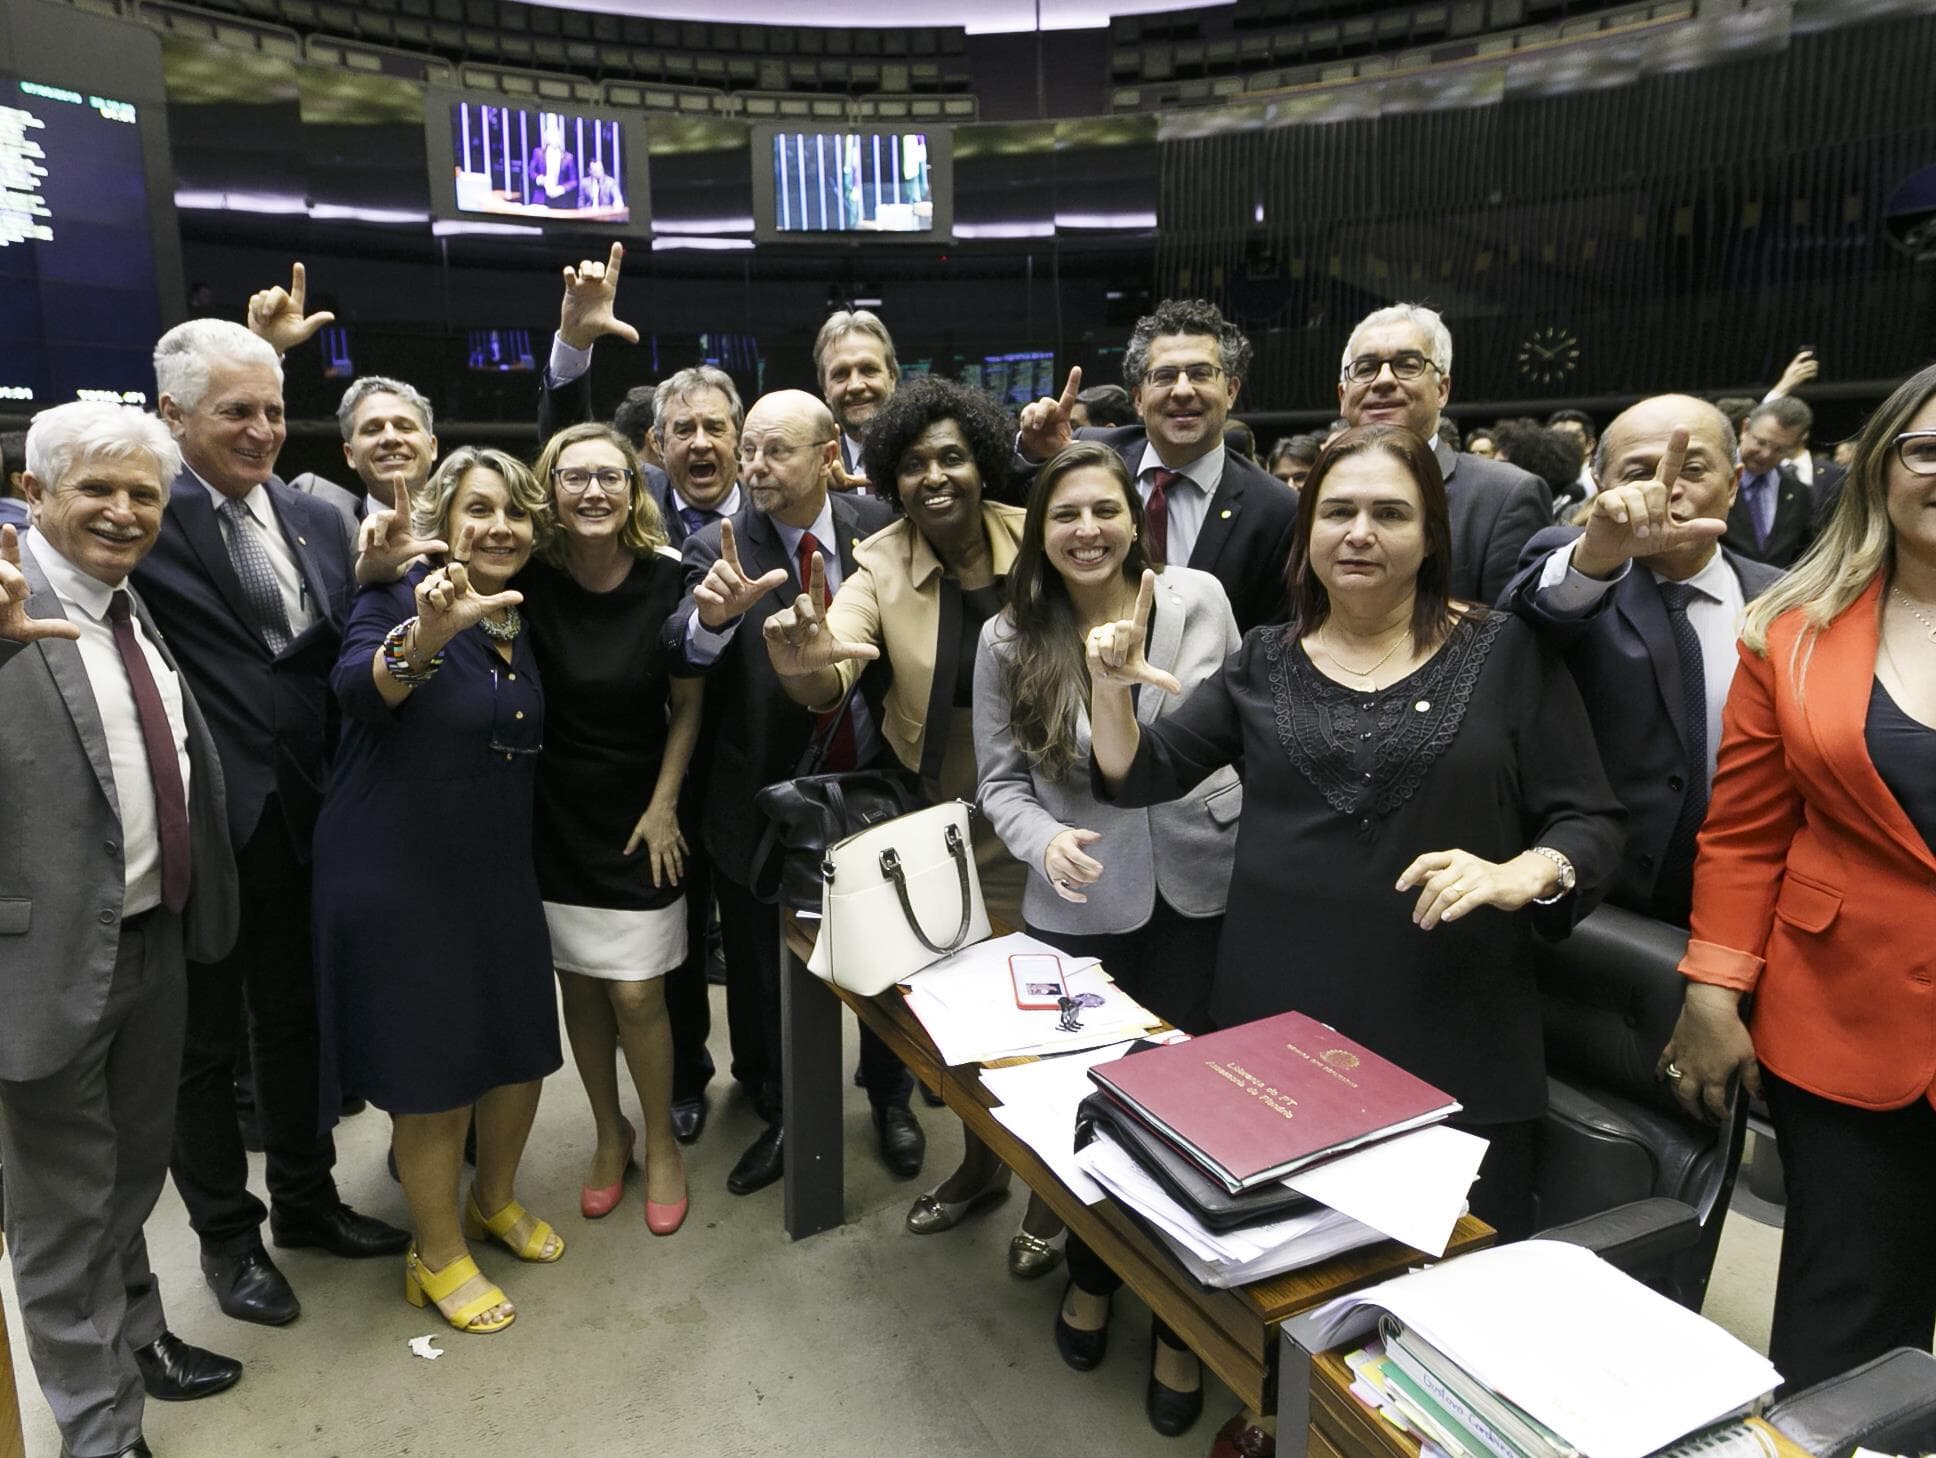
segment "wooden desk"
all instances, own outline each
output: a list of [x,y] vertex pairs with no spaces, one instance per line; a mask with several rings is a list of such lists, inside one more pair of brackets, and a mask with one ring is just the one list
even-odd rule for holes
[[[880,1037],[926,1086],[939,1092],[950,1109],[1141,1297],[1253,1412],[1280,1412],[1278,1328],[1285,1318],[1339,1294],[1398,1275],[1428,1257],[1394,1242],[1383,1242],[1310,1268],[1230,1291],[1201,1287],[1110,1201],[1086,1206],[1020,1141],[989,1112],[994,1103],[975,1065],[947,1067],[899,992],[863,999],[819,979],[805,969],[814,936],[782,912],[783,1098],[788,1115],[783,1214],[788,1235],[799,1240],[844,1222],[840,1008],[843,1003]],[[1492,1243],[1493,1231],[1469,1215],[1461,1220],[1446,1254],[1460,1253]]]

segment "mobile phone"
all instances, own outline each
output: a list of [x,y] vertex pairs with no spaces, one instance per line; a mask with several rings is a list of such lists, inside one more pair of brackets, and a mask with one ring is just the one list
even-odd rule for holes
[[1009,961],[1016,1005],[1022,1010],[1056,1010],[1066,995],[1066,987],[1059,957],[1051,954],[1019,953],[1010,956]]

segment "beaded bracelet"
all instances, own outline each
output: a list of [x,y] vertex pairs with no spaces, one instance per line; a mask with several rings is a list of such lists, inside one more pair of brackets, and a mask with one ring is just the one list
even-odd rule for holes
[[428,683],[442,666],[444,659],[443,649],[434,654],[421,670],[412,670],[406,655],[406,646],[411,632],[418,624],[418,618],[413,616],[392,628],[382,642],[383,663],[386,670],[395,682],[413,688]]

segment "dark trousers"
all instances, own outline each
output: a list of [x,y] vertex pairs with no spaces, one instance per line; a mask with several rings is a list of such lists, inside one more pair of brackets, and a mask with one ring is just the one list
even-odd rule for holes
[[1123,991],[1179,1029],[1194,1035],[1209,1031],[1208,1003],[1223,915],[1191,919],[1172,909],[1158,894],[1150,918],[1142,927],[1124,933],[1077,935],[1026,926],[1027,932],[1070,956],[1096,957]]
[[332,1209],[338,1198],[332,1174],[335,1157],[333,1138],[319,1131],[319,1040],[312,966],[309,868],[298,860],[280,809],[272,797],[254,834],[237,856],[241,901],[240,934],[234,951],[219,963],[190,965],[187,1025],[170,1170],[204,1249],[228,1255],[258,1245],[265,1206],[248,1190],[248,1166],[236,1115],[233,1083],[237,1058],[245,1046],[253,1068],[257,1114],[265,1152],[268,1192],[277,1210],[294,1214]]
[[708,957],[706,935],[714,897],[711,860],[696,843],[686,854],[684,885],[689,953],[685,961],[666,975],[664,992],[674,1051],[672,1095],[675,1102],[700,1096],[716,1071],[707,1045],[711,1029],[711,1011],[707,977]]
[[[779,908],[760,901],[749,889],[716,869],[714,881],[727,969],[727,996],[734,1078],[747,1088],[763,1118],[780,1121],[783,1042],[781,1023]],[[863,1025],[860,1031],[860,1066],[870,1102],[877,1108],[907,1103],[913,1078],[878,1036]]]
[[1783,1393],[1792,1393],[1903,1345],[1928,1350],[1936,1330],[1936,1248],[1930,1241],[1932,1210],[1936,1210],[1936,1112],[1923,1096],[1903,1108],[1877,1112],[1820,1098],[1762,1068],[1762,1082],[1779,1146],[1786,1183],[1786,1206],[1769,1356],[1784,1378]]
[[1488,1141],[1488,1148],[1468,1197],[1471,1213],[1497,1231],[1501,1243],[1525,1239],[1533,1233],[1535,1170],[1540,1119],[1497,1123],[1473,1123],[1454,1119],[1450,1125]]

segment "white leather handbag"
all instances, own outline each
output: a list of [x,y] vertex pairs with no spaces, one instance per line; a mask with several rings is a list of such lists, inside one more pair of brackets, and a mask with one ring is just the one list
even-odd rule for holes
[[970,828],[971,806],[957,799],[909,813],[848,836],[827,848],[822,865],[822,923],[809,969],[817,975],[859,995],[874,996],[944,956],[989,936],[990,930],[973,855]]

